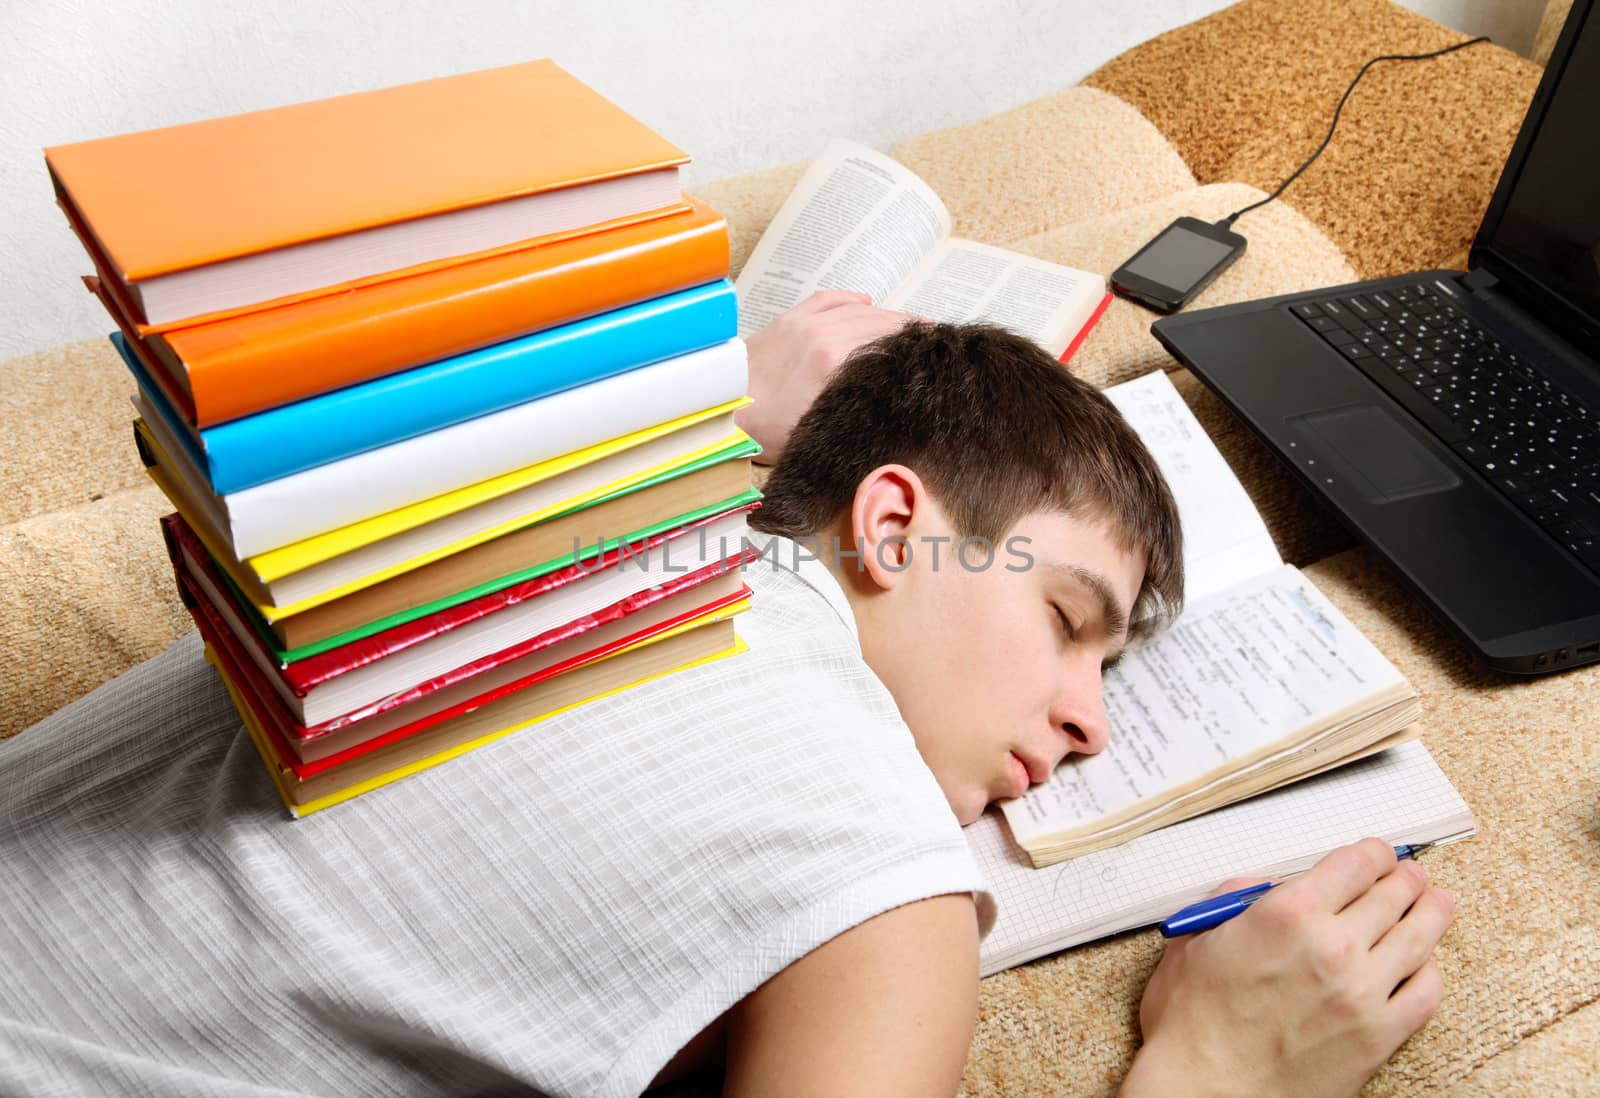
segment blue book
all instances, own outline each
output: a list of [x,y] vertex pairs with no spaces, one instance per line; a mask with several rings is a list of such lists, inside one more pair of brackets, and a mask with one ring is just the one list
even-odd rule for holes
[[[724,279],[200,430],[196,441],[193,427],[178,431],[184,444],[218,495],[240,491],[281,477],[720,343],[737,335],[736,299],[733,285]],[[111,340],[148,395],[157,391],[119,332]]]

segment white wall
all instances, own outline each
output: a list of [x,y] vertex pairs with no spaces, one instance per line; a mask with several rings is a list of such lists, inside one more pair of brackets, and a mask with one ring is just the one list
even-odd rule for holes
[[[850,136],[881,148],[928,129],[978,119],[1073,83],[1105,61],[1146,38],[1225,6],[1223,0],[686,0],[615,0],[597,5],[554,0],[130,0],[0,0],[0,359],[103,333],[110,323],[76,279],[89,266],[52,202],[41,147],[525,60],[548,55],[692,154],[689,184],[810,156],[831,136]],[[1409,5],[1435,18],[1526,51],[1544,0],[1409,0]]]

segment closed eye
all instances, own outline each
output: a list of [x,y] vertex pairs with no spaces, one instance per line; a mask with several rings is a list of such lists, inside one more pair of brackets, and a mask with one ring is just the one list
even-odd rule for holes
[[1076,639],[1076,632],[1065,614],[1059,606],[1052,606],[1059,620],[1060,624],[1068,639]]

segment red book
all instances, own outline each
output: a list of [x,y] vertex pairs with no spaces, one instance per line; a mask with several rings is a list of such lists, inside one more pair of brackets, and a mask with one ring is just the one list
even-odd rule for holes
[[[684,573],[734,558],[744,550],[744,516],[754,505],[745,505],[617,549],[602,556],[432,614],[286,666],[277,660],[251,622],[249,611],[178,516],[164,520],[176,566],[203,592],[298,725],[334,729],[481,673],[538,645],[539,639],[604,606],[646,590],[671,590]],[[456,639],[447,635],[476,623],[476,627]]]
[[[446,634],[468,624],[632,560],[644,559],[670,543],[683,544],[734,515],[746,515],[758,506],[754,503],[710,515],[597,555],[586,556],[582,562],[541,575],[294,662],[281,661],[262,635],[252,629],[242,638],[277,668],[284,683],[298,696],[342,674]],[[173,512],[161,519],[170,554],[178,564],[180,552],[210,587],[222,593],[231,608],[244,623],[251,620],[250,609],[237,595],[197,535],[181,515]]]
[[1069,362],[1094,327],[1104,314],[1111,303],[1113,295],[1107,292],[1086,321],[1059,357],[1059,361],[1064,364]]
[[209,598],[186,570],[179,573],[178,585],[197,627],[280,750],[286,764],[299,777],[307,777],[433,727],[575,668],[587,666],[738,606],[750,597],[737,572],[753,554],[744,555],[685,576],[668,588],[639,594],[560,630],[553,630],[508,656],[480,678],[461,680],[354,721],[340,721],[337,727],[307,727],[296,722]]

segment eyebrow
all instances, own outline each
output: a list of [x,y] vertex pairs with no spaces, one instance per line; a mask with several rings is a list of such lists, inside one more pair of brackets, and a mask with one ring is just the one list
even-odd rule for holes
[[[1100,602],[1102,618],[1108,633],[1114,637],[1127,637],[1127,615],[1118,602],[1108,581],[1099,573],[1078,564],[1065,565],[1055,562],[1047,562],[1046,567],[1051,573],[1076,582],[1089,589]],[[1115,657],[1107,662],[1107,666],[1113,665],[1122,654],[1120,649]]]

